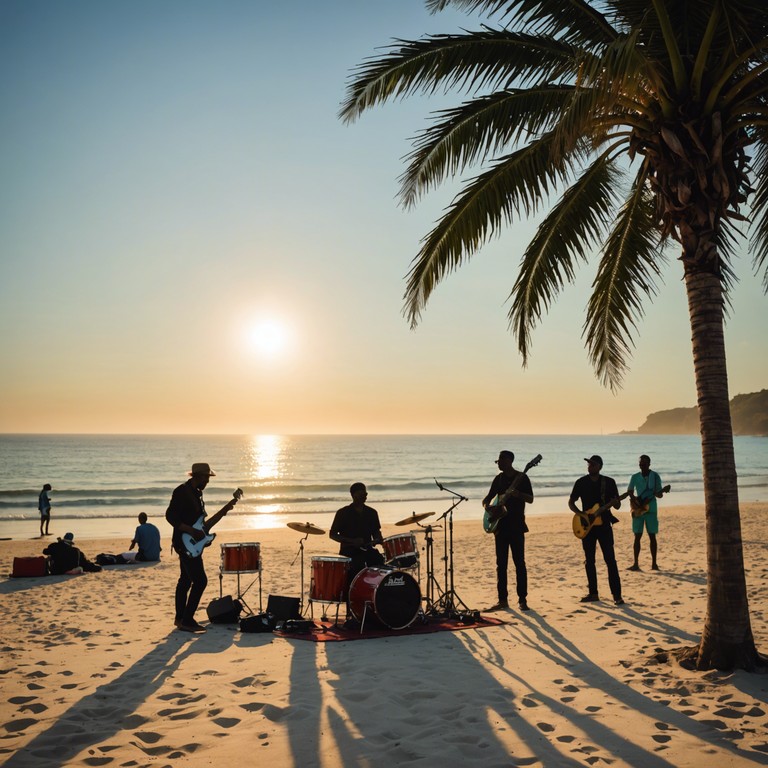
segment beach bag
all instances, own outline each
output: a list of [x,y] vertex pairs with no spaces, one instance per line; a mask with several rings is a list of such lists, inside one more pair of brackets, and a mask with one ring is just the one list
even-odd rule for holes
[[48,558],[44,556],[30,556],[28,557],[14,557],[13,562],[13,569],[10,575],[15,578],[24,577],[40,577],[48,574]]
[[262,613],[255,615],[246,617],[240,620],[240,631],[246,633],[272,632],[276,628],[277,622],[275,617],[267,613]]
[[211,601],[206,609],[209,620],[213,623],[230,624],[235,624],[239,621],[242,610],[242,604],[239,600],[235,600],[229,595]]

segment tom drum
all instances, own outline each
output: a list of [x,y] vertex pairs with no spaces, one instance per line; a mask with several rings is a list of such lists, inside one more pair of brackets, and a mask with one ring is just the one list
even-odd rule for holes
[[249,543],[229,543],[221,545],[221,573],[256,573],[261,570],[260,543],[251,542]]
[[310,600],[325,602],[345,602],[346,596],[350,557],[316,557],[311,559],[312,574],[310,588]]
[[419,556],[417,545],[416,536],[412,533],[399,534],[390,536],[383,539],[383,543],[387,564],[397,569],[408,569],[412,568],[418,564]]

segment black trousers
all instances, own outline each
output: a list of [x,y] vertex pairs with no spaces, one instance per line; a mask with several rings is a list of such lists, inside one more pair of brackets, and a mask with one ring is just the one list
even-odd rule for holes
[[615,557],[613,532],[611,523],[603,522],[602,524],[594,526],[582,541],[583,548],[585,555],[585,568],[588,584],[588,591],[592,594],[598,594],[598,586],[596,568],[596,547],[599,542],[608,573],[609,587],[614,598],[621,597],[621,582]]
[[511,551],[516,573],[516,585],[518,600],[527,599],[527,569],[525,561],[525,534],[521,532],[512,534],[504,531],[499,531],[494,534],[497,572],[497,589],[499,602],[508,602],[508,579],[507,575],[509,555]]
[[184,554],[179,554],[180,574],[175,593],[175,620],[187,624],[193,622],[195,614],[208,582],[202,556],[192,558]]
[[351,583],[356,575],[362,570],[367,567],[376,567],[384,565],[384,556],[376,549],[372,547],[369,549],[356,551],[354,554],[346,555],[351,557],[347,580],[347,594],[348,594]]

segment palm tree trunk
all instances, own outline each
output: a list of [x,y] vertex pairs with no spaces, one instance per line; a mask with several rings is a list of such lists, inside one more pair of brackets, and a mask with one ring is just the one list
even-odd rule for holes
[[760,663],[751,629],[745,577],[732,427],[730,415],[725,346],[723,329],[724,305],[720,277],[712,272],[690,269],[685,276],[692,336],[692,343],[701,437],[706,520],[707,576],[707,611],[702,639],[693,654],[698,669],[753,669]]

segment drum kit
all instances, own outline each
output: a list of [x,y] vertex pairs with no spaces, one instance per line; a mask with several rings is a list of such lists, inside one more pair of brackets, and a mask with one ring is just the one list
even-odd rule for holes
[[[311,561],[311,575],[307,608],[311,614],[313,603],[321,603],[324,613],[329,605],[336,605],[336,624],[341,605],[346,604],[352,617],[360,623],[362,633],[367,619],[372,617],[389,629],[398,630],[408,627],[420,617],[425,622],[430,617],[457,618],[472,613],[455,592],[453,573],[453,509],[467,498],[437,483],[439,488],[455,496],[452,505],[435,522],[447,520],[444,530],[444,577],[442,586],[435,573],[433,543],[433,532],[442,528],[437,525],[423,525],[422,521],[432,516],[434,512],[416,513],[394,524],[399,527],[416,525],[419,529],[383,538],[385,565],[363,568],[349,583],[349,570],[351,558],[339,556],[312,556]],[[311,535],[323,535],[325,531],[311,523],[288,522],[288,527],[304,535],[300,542],[298,552],[291,565],[301,558],[301,614],[305,615],[304,596],[304,541]],[[421,567],[417,534],[425,535],[425,593],[420,592]]]

